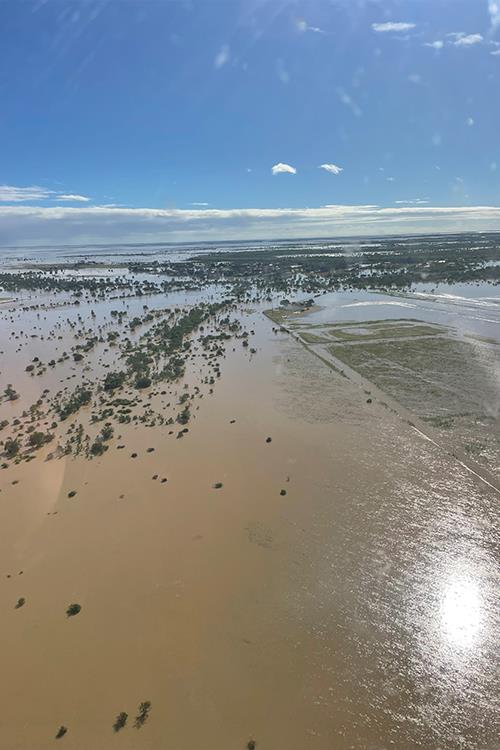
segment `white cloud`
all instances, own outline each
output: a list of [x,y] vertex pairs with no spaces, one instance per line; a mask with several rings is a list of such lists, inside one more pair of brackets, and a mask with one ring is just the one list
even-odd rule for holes
[[454,37],[454,41],[453,42],[454,46],[464,47],[468,47],[483,42],[483,37],[480,33],[466,34],[463,32],[456,32],[448,35]]
[[201,207],[206,207],[210,205],[208,202],[193,202],[189,205]]
[[57,201],[88,202],[90,201],[90,198],[82,195],[74,194],[59,194],[56,199]]
[[292,166],[285,163],[278,163],[272,166],[272,174],[274,175],[284,173],[296,174],[297,170]]
[[340,174],[343,170],[343,168],[334,164],[330,163],[325,163],[320,165],[319,164],[319,168],[324,170],[332,174],[336,175]]
[[495,31],[498,26],[500,26],[500,3],[495,0],[489,0],[488,5],[488,11],[490,16],[492,31]]
[[491,51],[490,54],[494,56],[499,56],[500,54],[500,49],[496,49],[498,50]]
[[73,202],[89,202],[90,198],[77,194],[68,194],[38,186],[21,187],[6,185],[0,185],[0,202],[7,202],[11,203],[16,202],[30,201],[49,200]]
[[48,198],[52,195],[53,191],[38,186],[22,187],[18,187],[7,185],[0,185],[0,202],[18,202],[27,201],[44,200]]
[[417,232],[495,230],[500,220],[500,206],[468,206],[438,207],[418,205],[383,207],[372,205],[331,205],[317,208],[177,209],[120,208],[44,206],[0,206],[0,245],[82,244],[116,242],[216,241],[223,239],[254,239],[315,237],[339,235],[376,235]]
[[286,85],[290,82],[290,75],[287,69],[283,60],[280,57],[276,62],[276,70],[278,77],[282,83]]
[[349,94],[341,88],[337,90],[340,101],[345,105],[349,107],[355,116],[360,117],[362,114],[362,110]]
[[297,19],[296,26],[299,31],[303,33],[308,31],[310,32],[324,34],[324,30],[318,27],[311,26],[303,19]]
[[471,127],[473,126],[475,122],[473,118],[472,117],[468,117],[466,120],[466,122],[467,126]]
[[424,46],[425,46],[438,50],[442,49],[445,43],[441,40],[436,40],[436,41],[428,43],[424,43],[423,47]]
[[415,28],[416,24],[412,23],[404,22],[387,22],[383,23],[372,23],[372,29],[377,32],[381,33],[392,32],[401,32],[410,30]]
[[427,199],[415,198],[417,199],[396,200],[395,203],[399,205],[423,205],[428,204],[429,201]]
[[229,61],[230,57],[230,49],[228,45],[223,45],[220,49],[216,56],[214,60],[214,65],[216,69],[220,69]]

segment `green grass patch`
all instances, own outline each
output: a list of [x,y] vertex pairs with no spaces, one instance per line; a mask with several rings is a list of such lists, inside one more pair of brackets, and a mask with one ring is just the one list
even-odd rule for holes
[[278,324],[282,323],[286,320],[290,313],[289,311],[281,309],[272,309],[264,311],[264,315],[274,322]]
[[348,341],[361,341],[379,339],[387,339],[426,336],[434,336],[442,333],[443,329],[429,326],[412,324],[408,325],[381,325],[373,326],[367,331],[365,325],[361,324],[357,328],[330,328],[330,332],[337,340]]

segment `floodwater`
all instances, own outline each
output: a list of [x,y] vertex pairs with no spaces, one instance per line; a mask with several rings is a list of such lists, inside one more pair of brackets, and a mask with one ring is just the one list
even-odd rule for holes
[[500,286],[484,282],[476,284],[415,284],[410,292],[387,294],[370,291],[352,291],[327,293],[316,299],[322,308],[307,315],[304,319],[309,323],[319,323],[340,321],[364,321],[382,319],[406,319],[411,318],[448,326],[463,334],[467,333],[495,339],[500,342]]
[[[272,324],[256,313],[250,316],[258,352],[250,361],[241,349],[228,353],[214,396],[203,400],[187,438],[177,441],[162,431],[124,426],[121,442],[127,447],[91,461],[70,458],[11,467],[0,474],[0,558],[2,750],[51,748],[59,725],[69,728],[61,742],[67,748],[175,748],[179,750],[242,748],[253,738],[259,750],[423,748],[491,750],[498,747],[498,498],[377,402],[367,405],[365,393],[321,363],[288,335],[272,333]],[[140,701],[152,701],[149,719],[140,730],[132,726]],[[130,714],[127,727],[115,735],[111,726],[121,710]],[[79,616],[66,619],[65,608],[73,601],[83,605]],[[150,479],[156,473],[169,479],[164,485]],[[21,595],[27,603],[18,611],[13,606]]]

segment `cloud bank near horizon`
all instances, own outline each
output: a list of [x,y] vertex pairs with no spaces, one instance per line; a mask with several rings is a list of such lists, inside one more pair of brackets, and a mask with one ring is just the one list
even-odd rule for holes
[[70,193],[66,193],[35,185],[25,187],[21,187],[4,184],[0,186],[0,202],[12,203],[38,201],[40,200],[47,201],[55,200],[61,202],[90,202],[92,198],[78,194]]
[[321,237],[339,235],[363,235],[500,230],[500,206],[466,206],[440,207],[401,204],[394,207],[383,207],[375,205],[330,205],[314,208],[168,209],[134,208],[83,205],[76,207],[52,206],[47,207],[18,205],[0,206],[0,246],[98,243],[115,242],[181,242],[284,238]]

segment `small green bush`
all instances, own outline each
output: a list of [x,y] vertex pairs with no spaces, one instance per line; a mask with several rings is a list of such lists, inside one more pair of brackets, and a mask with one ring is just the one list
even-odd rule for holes
[[120,388],[123,384],[126,378],[126,373],[122,372],[110,372],[106,374],[103,385],[105,391],[111,391]]
[[74,603],[69,605],[66,611],[67,618],[68,617],[70,617],[75,616],[80,613],[81,609],[82,609],[81,605],[77,603]]
[[100,439],[96,439],[90,448],[90,452],[92,456],[98,456],[103,455],[108,448]]
[[150,377],[144,376],[140,377],[136,380],[134,388],[138,389],[144,389],[150,387],[152,382]]
[[17,439],[8,438],[5,442],[4,446],[4,450],[5,454],[8,458],[14,458],[19,452],[20,447],[19,440]]
[[139,709],[138,715],[136,717],[134,723],[134,727],[139,730],[144,724],[148,718],[151,707],[151,701],[145,701],[140,704]]
[[128,716],[129,715],[125,712],[120,712],[117,716],[113,725],[113,728],[114,732],[117,732],[124,728],[127,722]]

